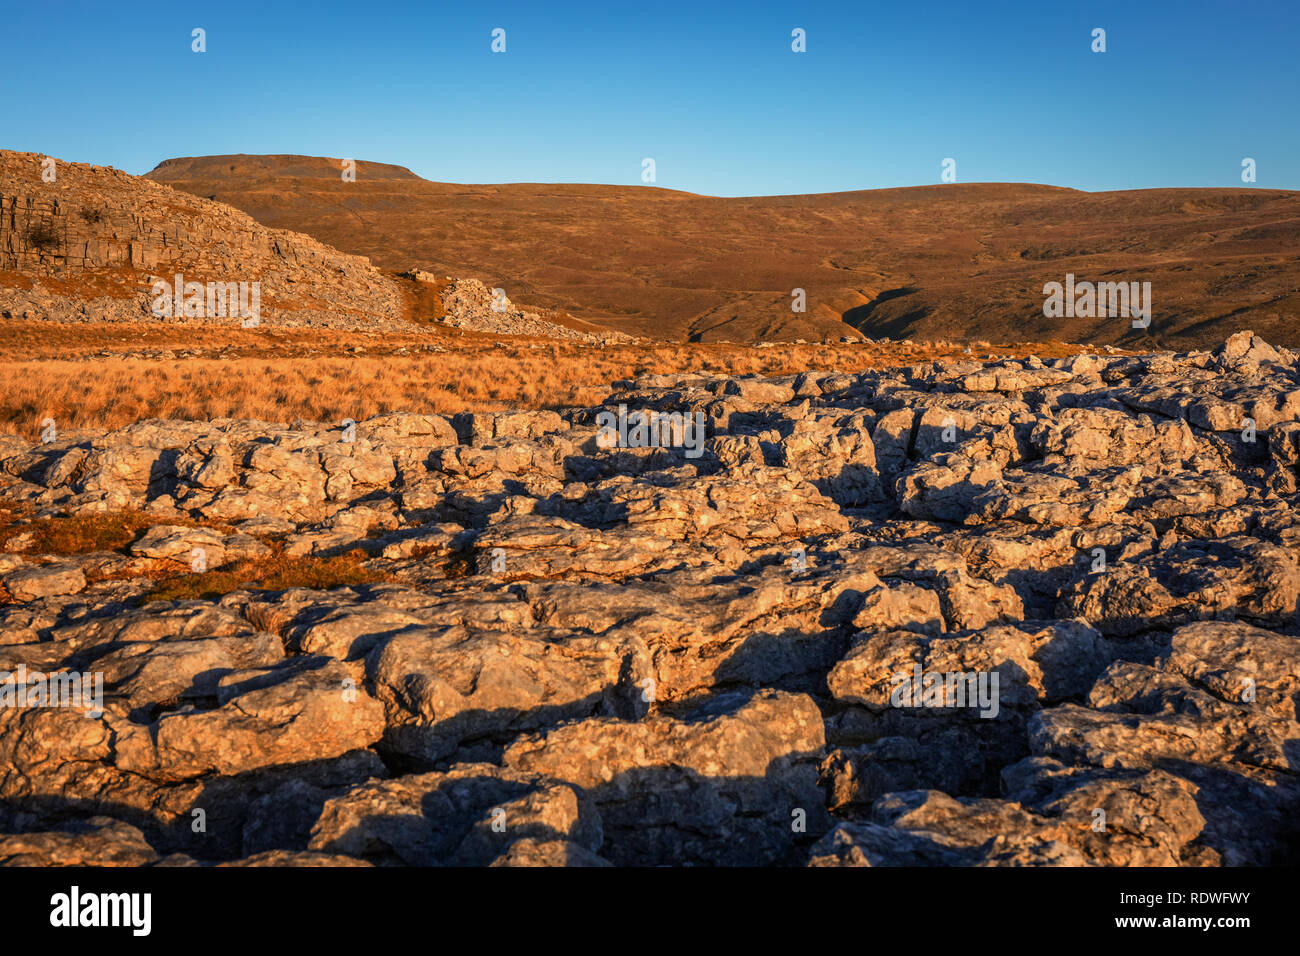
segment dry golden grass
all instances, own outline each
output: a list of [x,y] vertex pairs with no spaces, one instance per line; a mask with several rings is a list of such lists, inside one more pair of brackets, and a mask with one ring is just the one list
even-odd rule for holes
[[21,535],[24,542],[22,547],[15,549],[21,553],[67,555],[106,551],[123,551],[144,531],[157,524],[212,527],[227,532],[233,531],[232,527],[211,522],[199,522],[184,518],[168,518],[164,523],[156,516],[137,511],[91,512],[67,516],[47,517],[24,523],[15,521],[25,512],[14,509],[14,505],[2,505],[0,509],[0,547],[7,547],[10,541]]
[[359,346],[369,348],[381,343],[392,348],[415,347],[428,343],[446,344],[444,337],[474,336],[437,327],[407,334],[349,331],[314,328],[281,328],[268,325],[255,329],[245,329],[237,325],[208,325],[167,321],[143,322],[60,323],[35,320],[12,319],[0,321],[0,362],[27,359],[68,359],[99,356],[102,352],[129,353],[164,349],[197,355],[303,355],[324,351],[342,352],[345,348]]
[[5,545],[20,537],[23,543],[14,550],[26,553],[68,555],[102,551],[119,551],[135,540],[138,534],[157,521],[141,513],[93,513],[69,517],[44,518],[0,532]]
[[304,588],[325,590],[377,582],[382,576],[362,566],[368,555],[359,549],[340,555],[325,557],[291,557],[274,548],[272,556],[238,563],[227,568],[201,573],[183,573],[160,580],[143,598],[142,602],[206,599],[211,600],[242,588],[277,591],[292,588]]
[[390,273],[390,277],[398,284],[407,302],[407,320],[420,324],[430,324],[446,315],[442,295],[451,283],[451,279],[441,278],[433,282],[425,282],[404,278],[400,274]]
[[[597,348],[537,339],[498,340],[491,336],[447,333],[378,335],[301,329],[264,331],[176,326],[65,325],[0,323],[0,427],[35,440],[43,418],[53,418],[60,430],[82,427],[116,428],[147,418],[206,420],[231,417],[287,422],[300,418],[328,422],[400,411],[447,414],[517,408],[556,408],[597,403],[608,394],[611,381],[648,373],[784,374],[809,369],[852,371],[963,356],[957,347],[781,345],[765,349],[703,344],[661,344]],[[1082,347],[1053,343],[992,347],[979,354],[1037,354],[1045,358],[1079,352]],[[423,352],[424,344],[435,344],[445,351]]]
[[[196,574],[185,563],[171,560],[146,561],[144,570],[134,569],[130,576],[144,576],[156,582],[143,601],[211,599],[242,587],[267,590],[279,590],[296,587],[326,589],[369,583],[379,580],[380,575],[362,566],[368,555],[359,549],[329,557],[285,555],[282,544],[267,540],[271,555]],[[18,553],[67,556],[103,552],[127,553],[127,547],[149,528],[160,523],[158,517],[137,511],[128,511],[57,516],[27,521],[33,511],[29,506],[0,502],[0,548],[21,536]],[[168,517],[164,523],[210,527],[228,534],[235,529],[223,523]],[[0,585],[0,606],[11,602],[11,597]],[[94,583],[121,575],[89,575]]]
[[10,538],[19,522],[35,511],[30,505],[0,500],[0,548]]

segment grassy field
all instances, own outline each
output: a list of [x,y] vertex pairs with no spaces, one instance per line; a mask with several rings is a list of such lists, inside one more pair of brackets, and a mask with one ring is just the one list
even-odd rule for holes
[[[648,373],[785,374],[814,368],[853,371],[964,356],[962,346],[779,344],[770,348],[699,344],[661,344],[598,347],[536,339],[511,339],[439,329],[427,333],[389,334],[302,329],[247,329],[147,324],[56,324],[9,320],[0,323],[0,429],[36,440],[42,419],[53,418],[59,428],[120,427],[148,417],[200,420],[229,417],[288,422],[301,418],[320,421],[357,420],[397,410],[444,414],[519,408],[556,408],[597,403],[608,394],[610,381]],[[1047,358],[1079,352],[1085,347],[1055,343],[978,347],[974,356],[1035,354]]]

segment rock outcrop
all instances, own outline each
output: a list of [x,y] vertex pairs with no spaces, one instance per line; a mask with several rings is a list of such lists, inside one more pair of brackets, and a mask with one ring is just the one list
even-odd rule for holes
[[[357,424],[145,421],[117,431],[70,431],[43,445],[0,435],[0,501],[14,516],[0,534],[0,670],[46,675],[46,695],[68,692],[75,677],[102,680],[101,700],[0,707],[0,861],[145,865],[155,863],[510,865],[1268,865],[1300,860],[1300,509],[1300,364],[1246,331],[1213,352],[938,363],[857,374],[811,371],[770,379],[689,374],[617,382],[600,407],[455,416],[390,414]],[[130,544],[103,552],[51,546],[46,524],[121,512],[138,516]],[[623,407],[700,423],[699,455],[669,426],[641,445],[602,432],[600,414]],[[320,569],[344,555],[360,577],[257,583],[260,565],[296,561]]]
[[[0,269],[13,273],[0,283],[0,313],[5,318],[29,318],[73,322],[102,321],[182,321],[239,326],[242,318],[229,307],[208,315],[206,283],[259,283],[258,320],[268,325],[393,328],[407,327],[406,304],[397,283],[374,268],[366,258],[342,253],[303,234],[264,227],[242,212],[221,203],[183,193],[113,168],[58,161],[38,154],[0,151]],[[154,310],[159,294],[153,283],[160,280],[174,287],[178,273],[185,283],[202,283],[204,309],[184,310],[181,291],[169,290],[178,305],[161,318]]]
[[442,305],[442,315],[437,318],[440,323],[453,328],[498,335],[525,335],[603,345],[633,342],[632,336],[582,323],[561,324],[544,318],[536,312],[521,308],[511,301],[503,288],[490,289],[477,279],[442,279],[420,270],[413,270],[407,277],[437,286]]

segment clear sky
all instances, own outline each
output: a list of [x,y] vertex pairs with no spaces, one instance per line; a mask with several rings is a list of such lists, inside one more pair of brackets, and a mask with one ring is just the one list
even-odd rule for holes
[[[656,185],[719,196],[803,193],[936,183],[944,158],[955,158],[957,181],[1040,182],[1092,190],[1172,186],[1240,186],[1243,157],[1257,161],[1257,187],[1300,189],[1300,0],[935,0],[745,3],[603,0],[599,2],[440,3],[232,0],[217,3],[0,0],[7,60],[0,104],[0,146],[144,173],[168,157],[228,153],[296,153],[392,162],[437,181],[640,183],[644,157],[656,160]],[[191,30],[206,29],[206,53],[192,53]],[[506,30],[506,52],[491,52],[493,28]],[[1094,27],[1106,30],[1106,53],[1092,53]],[[793,29],[806,30],[806,53],[791,51]]]

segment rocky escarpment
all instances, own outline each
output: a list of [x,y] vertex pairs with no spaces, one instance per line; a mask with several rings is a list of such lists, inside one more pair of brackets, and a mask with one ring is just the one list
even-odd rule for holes
[[[32,318],[65,321],[159,321],[152,309],[158,295],[152,284],[158,279],[174,285],[177,273],[187,282],[260,282],[260,321],[270,324],[387,328],[406,328],[405,303],[397,284],[371,266],[367,258],[342,253],[302,234],[264,227],[231,206],[180,192],[114,168],[58,161],[38,154],[0,151],[0,313],[6,318]],[[234,315],[182,314],[165,319],[239,325]]]
[[[6,669],[103,675],[102,716],[49,705],[0,709],[0,862],[324,864],[1255,865],[1296,861],[1300,799],[1297,464],[1300,460],[1300,372],[1296,355],[1243,332],[1213,352],[954,362],[856,374],[811,371],[773,379],[670,375],[617,383],[602,408],[457,416],[394,414],[359,423],[143,422],[115,432],[62,432],[43,444],[0,438],[0,502],[35,513],[3,532],[0,662]],[[42,554],[41,516],[128,510],[149,516],[129,544],[115,551]],[[700,448],[613,447],[597,416],[619,407],[702,416]],[[347,585],[247,587],[248,568],[279,554],[322,559],[360,550],[367,580]],[[899,674],[973,676],[992,697],[898,701]],[[191,571],[196,582],[239,569],[209,596],[154,601],[158,579]]]

